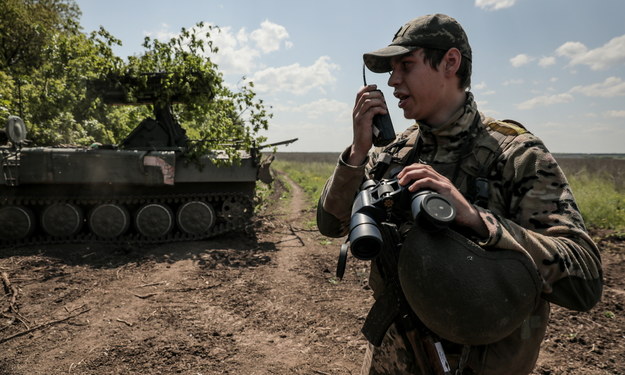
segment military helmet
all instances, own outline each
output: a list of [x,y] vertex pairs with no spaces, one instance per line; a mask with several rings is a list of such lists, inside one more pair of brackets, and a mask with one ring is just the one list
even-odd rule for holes
[[483,345],[498,341],[508,336],[523,323],[539,303],[542,281],[534,264],[528,256],[517,251],[497,249],[488,251],[451,229],[446,229],[433,232],[416,225],[410,230],[402,247],[399,258],[398,273],[401,286],[409,305],[423,323],[432,331],[443,338],[456,343],[472,345]]

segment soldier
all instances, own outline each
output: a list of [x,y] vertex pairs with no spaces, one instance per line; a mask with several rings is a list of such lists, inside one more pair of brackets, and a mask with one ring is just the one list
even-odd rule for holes
[[[363,55],[364,63],[373,73],[391,72],[388,81],[406,118],[417,121],[386,147],[372,148],[372,121],[375,116],[389,113],[384,98],[374,85],[365,86],[358,91],[353,112],[353,143],[341,154],[334,172],[327,182],[318,204],[317,219],[320,233],[332,237],[341,237],[349,232],[352,205],[363,181],[397,178],[400,185],[412,192],[431,190],[445,197],[457,210],[451,229],[440,233],[428,234],[408,219],[397,220],[388,228],[395,228],[393,247],[400,255],[394,268],[382,270],[381,256],[372,261],[370,282],[376,301],[407,301],[408,311],[381,314],[365,324],[363,331],[371,342],[365,356],[361,374],[424,374],[431,373],[468,374],[529,374],[535,365],[549,317],[549,302],[584,312],[597,304],[602,292],[602,272],[599,250],[588,234],[565,176],[541,140],[512,120],[497,121],[478,112],[470,87],[472,51],[465,32],[457,21],[446,15],[436,14],[417,18],[405,24],[395,35],[390,46]],[[394,234],[383,229],[385,249]],[[376,324],[382,328],[383,335],[367,334]],[[385,298],[398,292],[401,298]],[[480,265],[478,274],[470,268]]]

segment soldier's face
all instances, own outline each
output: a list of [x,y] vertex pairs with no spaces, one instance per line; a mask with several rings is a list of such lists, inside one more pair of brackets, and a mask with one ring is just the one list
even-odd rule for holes
[[441,116],[441,108],[446,108],[447,106],[443,105],[445,100],[445,83],[444,76],[441,69],[437,70],[431,67],[430,63],[424,61],[424,55],[422,50],[418,50],[409,54],[393,58],[391,65],[393,69],[390,77],[388,81],[389,86],[394,87],[394,94],[399,100],[398,106],[402,109],[406,118],[424,122],[435,126]]

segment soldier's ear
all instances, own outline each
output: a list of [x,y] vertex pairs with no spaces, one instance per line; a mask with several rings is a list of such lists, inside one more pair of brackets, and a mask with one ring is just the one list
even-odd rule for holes
[[447,75],[454,76],[460,67],[461,61],[463,57],[458,49],[454,47],[448,50],[445,54],[442,60],[442,67]]

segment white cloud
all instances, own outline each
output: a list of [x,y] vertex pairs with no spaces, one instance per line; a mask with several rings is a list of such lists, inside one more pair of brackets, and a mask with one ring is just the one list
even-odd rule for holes
[[604,117],[611,118],[625,118],[625,110],[612,110],[604,113]]
[[[568,66],[583,65],[587,65],[593,70],[602,70],[625,63],[625,35],[614,38],[602,46],[595,49],[589,50],[587,46],[580,42],[576,42],[570,41],[563,44],[555,50],[555,56],[546,56],[538,59],[538,65],[542,67],[547,67],[556,64],[556,56],[568,58],[570,61]],[[509,60],[513,67],[517,68],[528,64],[537,59],[526,54],[519,54]]]
[[[264,54],[279,50],[282,42],[288,39],[289,35],[285,27],[266,20],[261,23],[261,28],[255,30],[250,33],[249,37],[256,42],[257,45]],[[291,43],[286,43],[287,48],[291,46]]]
[[556,62],[556,58],[554,57],[544,57],[540,59],[538,63],[540,67],[547,67],[555,64]]
[[625,63],[625,35],[614,38],[602,46],[595,49],[590,50],[583,44],[579,42],[567,42],[555,50],[557,55],[569,58],[571,66],[578,65],[587,65],[593,70],[602,70]]
[[473,85],[474,89],[479,90],[485,89],[487,86],[487,84],[483,81],[475,85]]
[[488,87],[486,83],[485,82],[481,82],[475,85],[472,85],[472,89],[474,89],[474,91],[480,91],[480,95],[482,96],[491,95],[497,94],[495,90],[487,90]]
[[283,91],[298,95],[302,95],[316,88],[323,92],[323,87],[336,81],[333,71],[338,70],[339,66],[330,62],[330,58],[326,56],[322,56],[310,66],[302,66],[298,63],[286,66],[276,68],[272,67],[255,73],[251,78],[258,92],[279,91]]
[[512,79],[510,80],[504,81],[503,84],[505,86],[515,85],[519,85],[524,83],[524,80],[522,79]]
[[212,61],[218,64],[220,71],[226,74],[244,74],[256,68],[256,61],[261,56],[261,52],[243,41],[246,35],[236,35],[230,33],[230,27],[220,29],[222,31],[213,37],[214,44],[219,48],[218,53],[210,56]]
[[150,38],[154,38],[160,41],[167,41],[179,35],[179,33],[176,33],[169,31],[169,25],[165,23],[161,24],[161,28],[162,29],[155,32],[144,32],[144,35],[150,37]]
[[583,44],[579,42],[566,42],[561,46],[556,49],[556,53],[558,56],[562,56],[570,58],[581,55],[587,52],[587,47]]
[[539,96],[518,104],[517,108],[521,110],[527,110],[542,106],[550,106],[556,104],[567,103],[573,101],[573,95],[566,93],[560,94]]
[[[230,27],[220,27],[219,30],[213,30],[210,36],[213,43],[218,49],[218,53],[210,55],[211,60],[219,66],[219,70],[226,74],[248,74],[258,68],[258,62],[259,58],[266,54],[277,51],[282,47],[289,48],[293,45],[288,39],[289,35],[286,29],[282,26],[266,20],[260,24],[260,28],[248,32],[245,28],[234,30]],[[204,29],[199,29],[195,30],[197,36],[203,36],[210,26],[206,25]]]
[[[218,53],[209,55],[212,61],[219,65],[219,70],[226,74],[231,73],[244,74],[255,68],[257,59],[261,56],[262,50],[254,46],[249,43],[249,33],[243,28],[236,32],[230,27],[221,27],[218,29],[209,29],[215,25],[205,23],[203,28],[194,27],[193,30],[197,38],[205,39],[207,33],[210,33],[210,38],[214,45],[219,49]],[[181,34],[178,32],[170,32],[168,24],[161,24],[162,29],[155,32],[145,32],[144,35],[163,41],[167,41]]]
[[604,82],[589,85],[585,86],[576,86],[569,91],[575,93],[580,93],[587,96],[593,97],[597,97],[610,98],[618,96],[625,96],[625,81],[619,77],[613,77],[615,76],[607,78]]
[[[569,90],[568,92],[554,95],[544,95],[535,97],[517,105],[517,108],[524,110],[531,109],[541,106],[545,107],[551,105],[571,102],[573,99],[573,94],[582,94],[586,96],[592,97],[611,98],[619,96],[625,96],[625,81],[619,77],[613,77],[615,76],[607,78],[604,82],[583,86],[576,86]],[[618,111],[611,111],[612,115],[621,113]]]
[[498,10],[508,8],[513,6],[516,2],[516,0],[475,0],[475,6],[482,9],[489,10]]
[[513,67],[517,68],[527,64],[533,60],[535,59],[525,54],[518,54],[518,55],[510,59],[510,61]]

